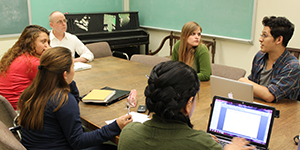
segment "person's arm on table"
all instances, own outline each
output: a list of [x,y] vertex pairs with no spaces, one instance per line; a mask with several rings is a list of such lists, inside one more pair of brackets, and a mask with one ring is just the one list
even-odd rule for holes
[[79,58],[75,58],[74,61],[75,62],[89,62],[93,61],[94,57],[93,53],[75,36],[75,39],[73,40],[77,41],[74,43],[76,44],[75,49],[76,53],[80,56]]
[[[69,93],[69,98],[68,102],[64,105],[56,112],[55,113],[68,142],[72,148],[76,149],[80,149],[98,145],[103,143],[104,142],[109,140],[115,136],[119,135],[121,131],[122,128],[129,123],[132,122],[132,116],[127,114],[118,118],[117,120],[110,124],[104,126],[99,129],[89,132],[83,132],[80,116],[79,107],[74,97],[70,94]],[[72,122],[71,124],[69,123]]]
[[84,62],[82,63],[88,62],[88,59],[87,59],[83,57],[78,57],[74,59],[74,62]]
[[253,85],[253,89],[254,95],[255,96],[264,100],[267,102],[273,102],[275,99],[274,95],[271,93],[267,87],[260,85],[248,79],[243,77],[244,78],[241,78],[237,81],[239,81],[252,84]]

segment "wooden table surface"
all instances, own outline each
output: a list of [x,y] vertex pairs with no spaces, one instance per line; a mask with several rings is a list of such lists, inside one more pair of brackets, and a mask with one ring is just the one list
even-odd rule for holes
[[[106,86],[119,89],[126,90],[136,89],[137,93],[138,105],[145,104],[144,90],[147,84],[147,78],[144,76],[150,74],[152,67],[150,66],[114,57],[102,57],[104,58],[99,58],[90,63],[93,69],[76,72],[74,79],[76,82],[81,96],[93,89],[99,89]],[[276,103],[266,103],[259,100],[254,101],[262,103],[275,107],[278,110],[280,110],[280,118],[275,118],[270,141],[269,148],[275,150],[290,150],[298,148],[293,141],[293,137],[300,133],[299,123],[300,125],[300,102],[287,99],[283,99]],[[82,102],[79,103],[80,111],[83,124],[92,129],[96,129],[106,125],[105,121],[117,118],[118,117],[127,113],[126,104],[126,99],[124,99],[107,106],[96,104],[86,104]],[[199,96],[196,102],[196,107],[190,122],[194,125],[194,129],[206,131],[210,110],[210,105],[212,100],[210,90],[210,81],[206,82],[201,82]],[[131,111],[137,111],[137,107],[135,108],[131,108]]]

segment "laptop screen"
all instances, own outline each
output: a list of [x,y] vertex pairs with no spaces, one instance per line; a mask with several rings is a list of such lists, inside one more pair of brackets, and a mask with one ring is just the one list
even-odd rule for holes
[[231,100],[227,98],[218,97],[214,97],[213,105],[209,122],[208,132],[218,135],[223,135],[226,137],[242,137],[253,143],[251,144],[255,143],[264,146],[268,146],[269,138],[272,126],[274,115],[274,111],[275,111],[273,107],[264,106],[256,104],[239,101],[235,100]]

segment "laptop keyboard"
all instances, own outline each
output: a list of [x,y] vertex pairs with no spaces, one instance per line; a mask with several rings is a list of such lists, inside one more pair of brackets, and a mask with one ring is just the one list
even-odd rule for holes
[[[224,148],[226,144],[230,144],[231,142],[223,140],[217,139],[219,140],[219,144]],[[253,149],[256,150],[264,150],[266,149],[255,148],[257,149]]]
[[219,140],[219,144],[223,147],[225,147],[226,144],[230,144],[230,142],[221,140]]

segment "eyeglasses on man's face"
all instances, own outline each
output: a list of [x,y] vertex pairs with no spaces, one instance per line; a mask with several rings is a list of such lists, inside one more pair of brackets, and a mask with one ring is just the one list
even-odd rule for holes
[[63,19],[65,20],[60,20],[55,23],[59,24],[66,23],[68,22],[67,19]]
[[270,37],[270,35],[264,34],[260,34],[260,36],[263,40],[264,39],[268,37]]

